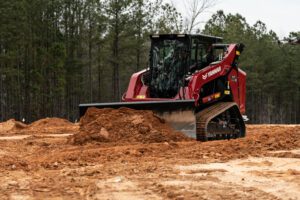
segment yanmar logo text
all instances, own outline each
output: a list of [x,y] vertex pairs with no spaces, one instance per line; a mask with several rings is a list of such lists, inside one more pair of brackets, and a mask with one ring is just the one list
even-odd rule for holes
[[209,77],[210,77],[221,71],[221,67],[220,66],[202,75],[202,79],[205,80]]

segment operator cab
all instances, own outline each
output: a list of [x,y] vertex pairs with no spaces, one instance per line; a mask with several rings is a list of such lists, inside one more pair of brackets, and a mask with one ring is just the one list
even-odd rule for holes
[[[224,51],[226,52],[226,47],[216,46],[216,44],[222,42],[222,38],[209,36],[198,34],[193,35],[183,34],[164,34],[162,35],[151,35],[150,66],[150,77],[149,84],[150,96],[153,98],[171,98],[175,97],[181,87],[184,87],[185,82],[184,80],[187,75],[203,68],[214,62],[219,61],[223,59]],[[222,49],[223,52],[219,51]]]
[[212,62],[208,64],[212,65],[220,63],[224,58],[225,54],[226,56],[228,46],[230,45],[227,44],[212,44],[212,53],[211,51],[212,58]]

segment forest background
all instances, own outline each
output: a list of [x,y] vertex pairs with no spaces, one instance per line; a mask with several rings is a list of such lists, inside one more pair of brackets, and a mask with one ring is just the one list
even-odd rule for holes
[[[279,37],[262,22],[258,21],[253,25],[248,24],[245,18],[239,14],[225,13],[221,10],[212,15],[201,30],[197,28],[197,11],[202,12],[200,6],[196,11],[191,10],[191,19],[188,23],[177,10],[175,5],[159,0],[43,0],[5,0],[0,3],[0,122],[12,118],[19,120],[26,119],[27,122],[46,117],[62,117],[74,121],[78,118],[78,103],[119,101],[122,94],[126,89],[130,77],[134,72],[146,68],[148,63],[149,35],[155,33],[199,33],[223,37],[225,43],[244,43],[246,47],[241,57],[240,66],[247,74],[247,114],[250,119],[250,123],[300,123],[300,45],[293,45],[279,42]],[[300,37],[300,32],[291,32],[286,41]],[[199,2],[212,3],[206,0],[198,1]],[[207,3],[207,8],[213,5]]]

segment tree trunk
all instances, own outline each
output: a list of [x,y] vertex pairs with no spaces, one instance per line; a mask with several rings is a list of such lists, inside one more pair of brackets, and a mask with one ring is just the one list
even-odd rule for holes
[[119,14],[117,10],[115,13],[114,36],[113,47],[113,85],[113,94],[114,101],[118,101],[120,97],[119,96],[119,58]]

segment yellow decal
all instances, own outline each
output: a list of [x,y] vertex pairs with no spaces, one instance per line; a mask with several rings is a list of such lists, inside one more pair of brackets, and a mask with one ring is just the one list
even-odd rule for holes
[[136,98],[139,99],[144,99],[145,97],[145,95],[137,95]]
[[219,98],[221,95],[220,93],[216,93],[215,95],[215,99]]

